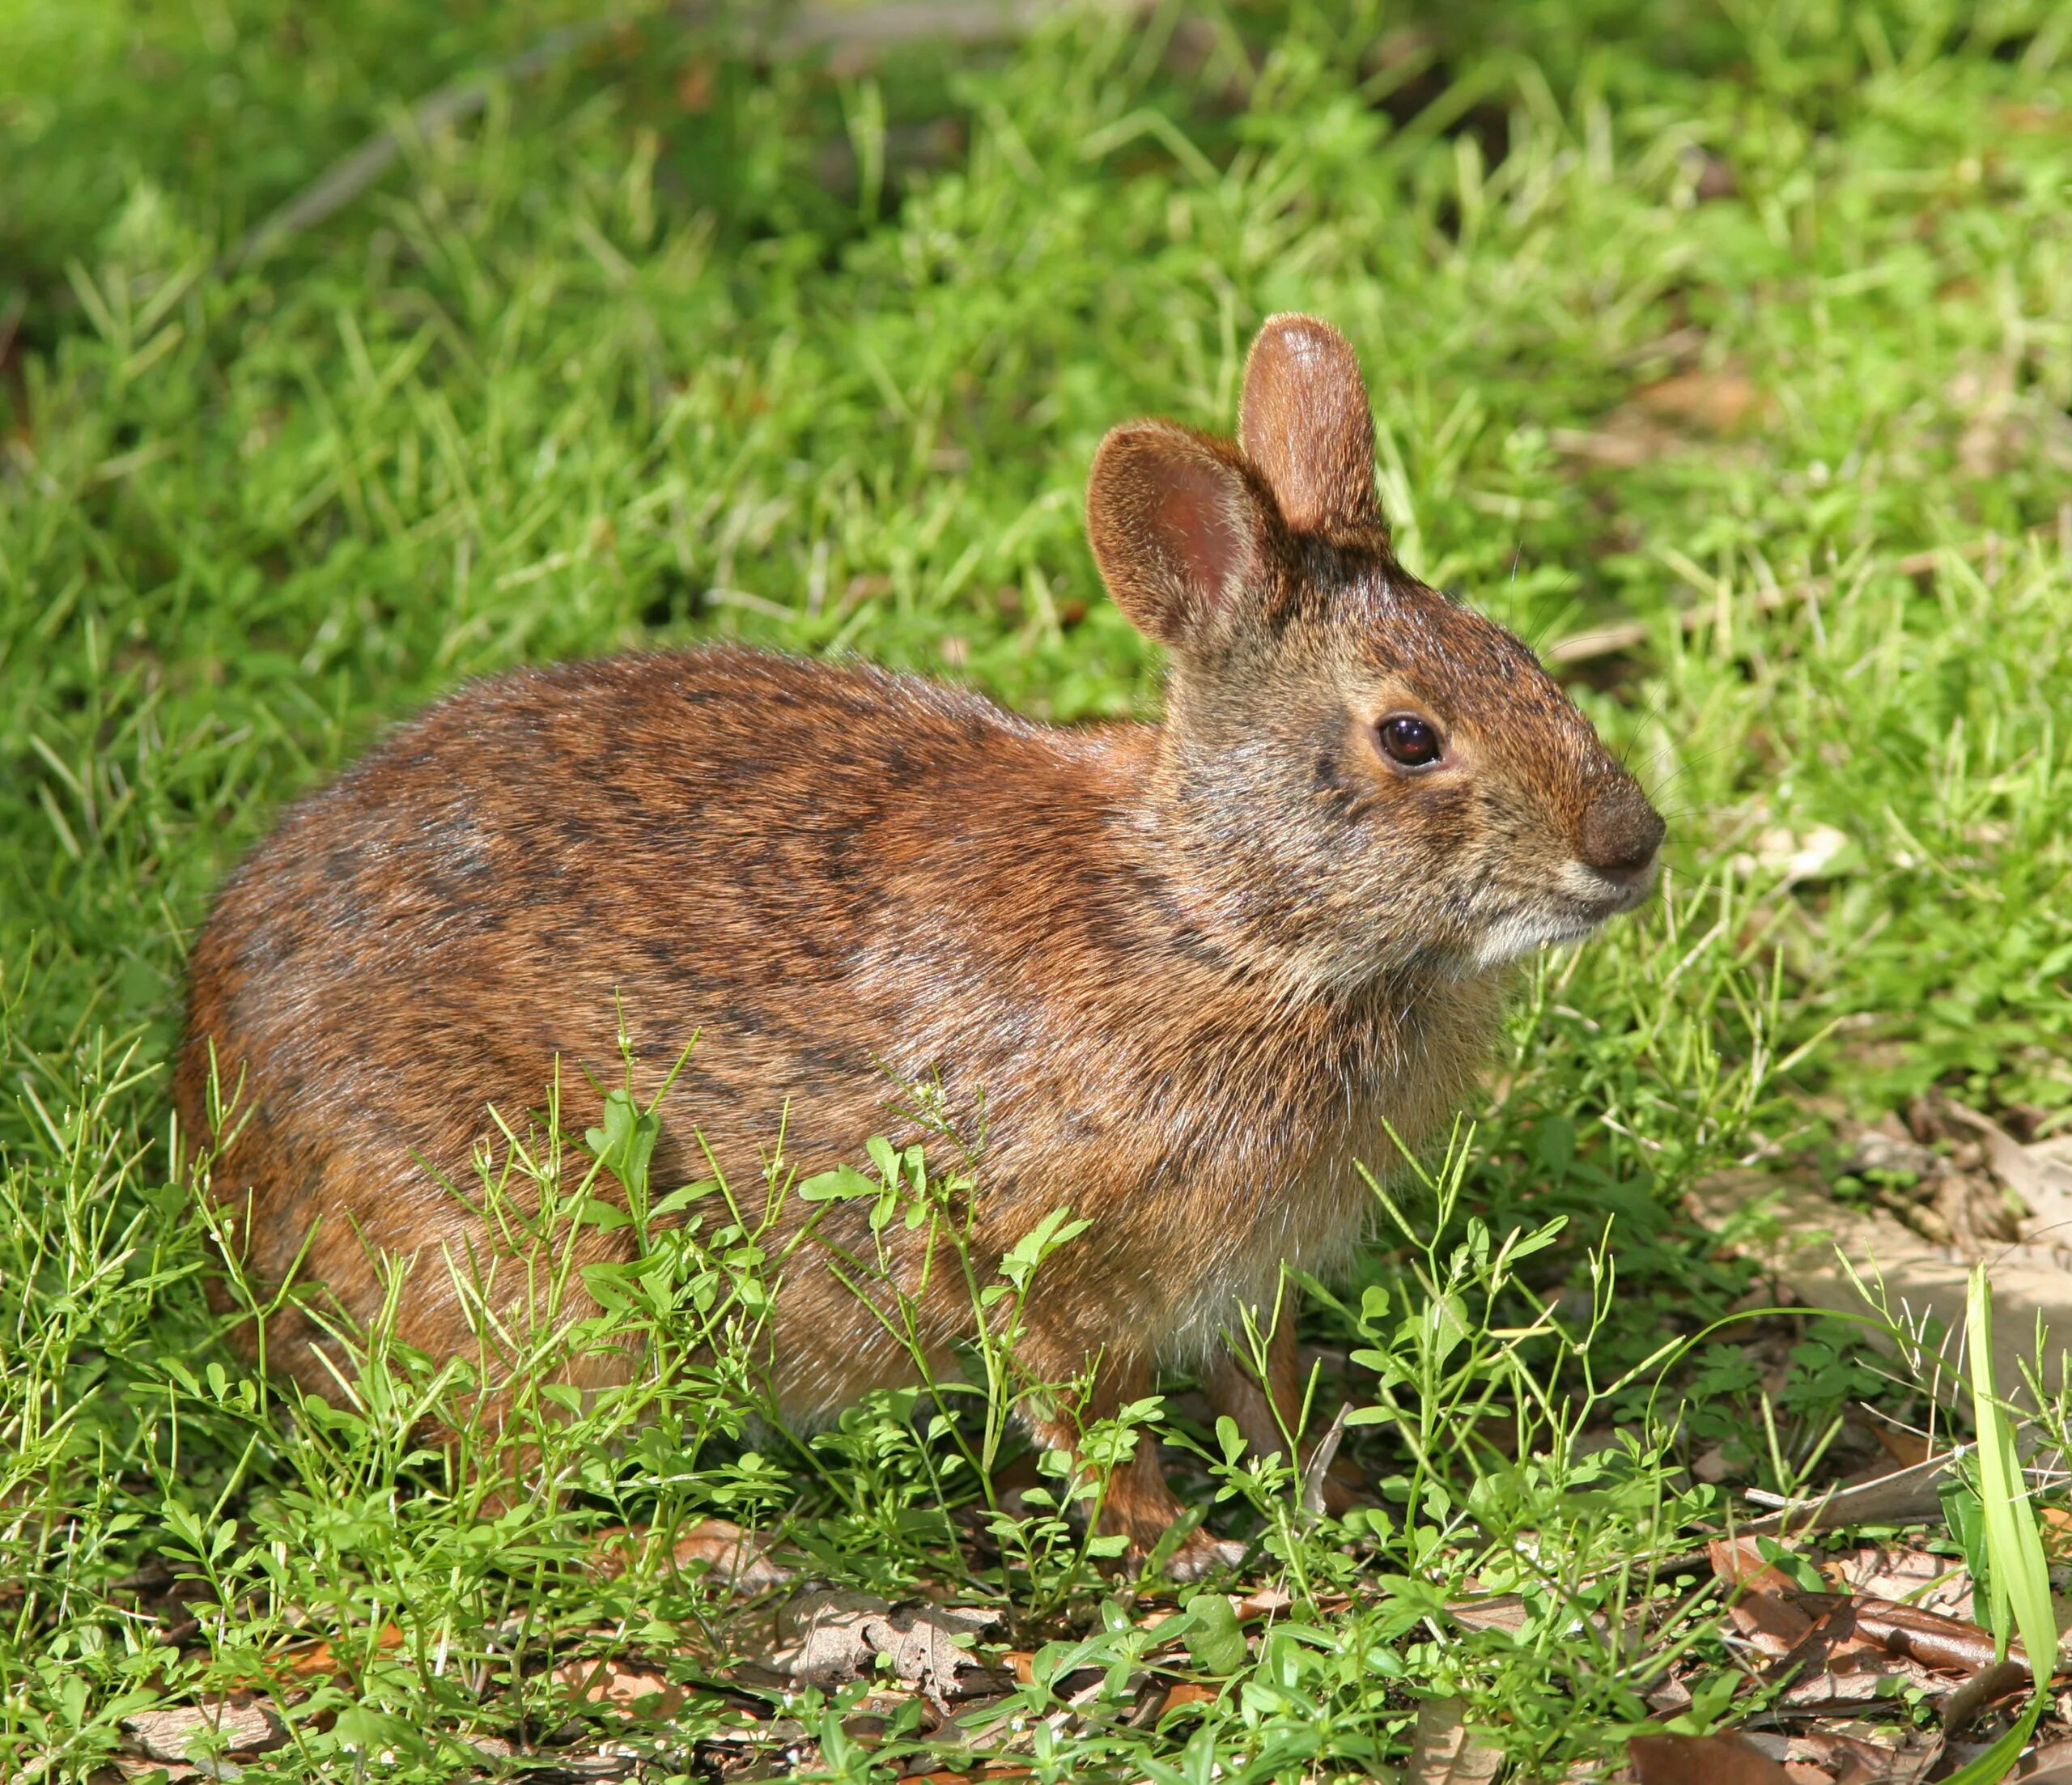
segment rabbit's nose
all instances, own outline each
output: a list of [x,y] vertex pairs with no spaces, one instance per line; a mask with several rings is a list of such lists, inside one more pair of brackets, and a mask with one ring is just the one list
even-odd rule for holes
[[1650,865],[1666,832],[1666,823],[1637,788],[1628,786],[1606,793],[1594,801],[1586,811],[1580,839],[1579,858],[1588,867],[1613,876],[1637,875]]

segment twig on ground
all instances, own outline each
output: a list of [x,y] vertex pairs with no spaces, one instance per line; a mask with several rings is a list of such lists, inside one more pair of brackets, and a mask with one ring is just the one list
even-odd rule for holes
[[1024,35],[1034,28],[1046,14],[1057,11],[1059,0],[885,0],[883,3],[860,7],[826,4],[800,6],[788,13],[767,47],[779,54],[822,47],[863,50],[932,40],[964,44],[987,42]]
[[1944,1701],[1942,1708],[1942,1734],[1947,1737],[1963,1736],[1987,1706],[2030,1685],[2031,1673],[2025,1660],[1987,1662]]
[[[1556,641],[1546,649],[1546,658],[1555,665],[1568,666],[1621,653],[1646,644],[1650,628],[1635,621],[1590,630]],[[1948,551],[1967,561],[1985,557],[2009,542],[2002,535],[1988,534],[1968,542],[1911,552],[1892,562],[1889,568],[1901,576],[1921,576],[1934,569]],[[1837,580],[1831,575],[1754,590],[1749,604],[1758,614],[1778,611],[1798,601],[1832,592]],[[1677,623],[1686,633],[1693,632],[1717,617],[1717,607],[1709,605],[1687,609],[1677,617]],[[2027,529],[2024,538],[2056,533],[2062,539],[2072,536],[2066,516],[2072,516],[2071,504],[2054,521]]]

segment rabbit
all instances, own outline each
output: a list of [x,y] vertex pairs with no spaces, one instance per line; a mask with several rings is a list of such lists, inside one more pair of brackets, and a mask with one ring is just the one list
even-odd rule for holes
[[[1401,567],[1376,500],[1371,413],[1353,350],[1327,322],[1290,313],[1267,320],[1247,355],[1236,443],[1156,419],[1115,427],[1092,461],[1085,522],[1111,597],[1170,659],[1162,721],[1050,727],[916,677],[722,647],[520,669],[462,687],[296,805],[228,879],[194,947],[175,1099],[182,1128],[214,1149],[210,1192],[236,1214],[233,1243],[259,1283],[308,1282],[360,1320],[381,1306],[376,1252],[420,1258],[400,1309],[400,1336],[436,1357],[470,1343],[441,1253],[487,1239],[440,1178],[461,1183],[490,1116],[537,1109],[558,1065],[567,1125],[597,1119],[599,1084],[620,1080],[622,1019],[643,1102],[697,1039],[663,1105],[658,1186],[726,1173],[757,1183],[775,1141],[801,1174],[861,1159],[868,1138],[922,1139],[901,1088],[932,1084],[950,1120],[983,1127],[970,1234],[981,1270],[1054,1209],[1091,1222],[1036,1273],[1017,1358],[1033,1381],[1089,1383],[1076,1400],[1029,1400],[1021,1413],[1038,1443],[1071,1450],[1085,1423],[1149,1392],[1161,1367],[1191,1368],[1254,1447],[1280,1451],[1301,1405],[1292,1318],[1275,1322],[1261,1380],[1222,1341],[1246,1307],[1272,1307],[1284,1266],[1331,1273],[1359,1242],[1374,1199],[1358,1166],[1385,1173],[1447,1121],[1490,1055],[1517,961],[1542,946],[1576,941],[1645,899],[1664,821],[1522,641]],[[806,1426],[914,1374],[911,1356],[809,1243],[794,1254],[776,1294],[769,1379],[783,1415]],[[1144,1557],[1184,1513],[1147,1440],[1110,1481],[1100,1523]],[[268,1363],[323,1392],[332,1338],[289,1298],[265,1324]],[[924,1354],[948,1360],[976,1318],[958,1273],[937,1270],[919,1298]],[[819,1205],[830,1244],[868,1251],[867,1204]],[[1219,1566],[1231,1551],[1195,1528],[1170,1559],[1181,1577]],[[895,1274],[917,1290],[922,1237],[893,1226]],[[236,1120],[210,1133],[210,1075],[240,1088]],[[585,1231],[586,1258],[623,1256],[626,1233]]]

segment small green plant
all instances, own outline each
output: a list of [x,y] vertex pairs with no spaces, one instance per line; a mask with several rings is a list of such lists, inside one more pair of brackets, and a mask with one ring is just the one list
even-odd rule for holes
[[2006,1659],[2012,1636],[2020,1636],[2032,1678],[2030,1697],[2019,1718],[1987,1751],[1948,1776],[1959,1785],[1993,1785],[2014,1767],[2048,1702],[2058,1655],[2058,1632],[2039,1524],[2022,1468],[2015,1420],[1995,1385],[1990,1287],[1985,1266],[1972,1272],[1967,1303],[1966,1354],[1977,1441],[1976,1502],[1978,1525],[1974,1544],[1985,1565],[1973,1576],[1986,1601],[1986,1621],[1994,1637],[1998,1659]]
[[[1033,1378],[1020,1362],[1028,1300],[1038,1272],[1056,1252],[1085,1235],[1091,1223],[1065,1209],[1052,1210],[1008,1247],[990,1272],[971,1244],[971,1218],[978,1185],[979,1153],[944,1130],[937,1137],[958,1162],[952,1170],[932,1171],[923,1144],[896,1150],[881,1136],[866,1143],[875,1177],[854,1167],[842,1167],[800,1182],[796,1192],[805,1202],[868,1201],[873,1247],[868,1257],[836,1255],[828,1268],[901,1344],[919,1386],[873,1401],[914,1439],[888,1439],[885,1422],[864,1413],[841,1419],[815,1446],[852,1464],[869,1457],[873,1473],[848,1486],[830,1479],[838,1493],[884,1487],[883,1465],[897,1457],[910,1469],[909,1484],[925,1486],[954,1553],[947,1515],[961,1499],[975,1494],[984,1507],[983,1528],[1001,1555],[998,1588],[1028,1604],[1030,1621],[1040,1626],[1071,1596],[1098,1581],[1094,1564],[1122,1554],[1127,1540],[1098,1529],[1108,1481],[1140,1443],[1157,1442],[1151,1428],[1163,1405],[1156,1396],[1125,1405],[1114,1416],[1080,1423],[1075,1451],[1047,1451],[1034,1460],[1040,1480],[1018,1490],[1016,1511],[1003,1506],[996,1481],[1015,1411],[1033,1401],[1068,1409],[1085,1400],[1086,1383],[1052,1383]],[[972,1311],[958,1379],[942,1376],[920,1312],[936,1271],[946,1273]],[[885,1239],[888,1229],[923,1235],[919,1268],[904,1281]],[[956,1416],[958,1408],[970,1408],[976,1430]],[[931,1409],[924,1428],[915,1423],[922,1405]],[[940,1442],[950,1449],[936,1462],[931,1447]]]

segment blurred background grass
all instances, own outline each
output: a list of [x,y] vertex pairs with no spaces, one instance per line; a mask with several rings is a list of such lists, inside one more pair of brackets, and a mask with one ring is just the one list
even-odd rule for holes
[[[1406,556],[1543,640],[1607,615],[1642,617],[1824,576],[1831,589],[1699,640],[1703,661],[1663,661],[1667,642],[1601,665],[1697,852],[1746,848],[1723,805],[1775,828],[1839,827],[1862,857],[1820,923],[1787,924],[1809,1015],[1934,1024],[1934,1051],[1887,1063],[1896,1090],[1962,1065],[2019,1100],[2066,1083],[2032,1049],[2070,942],[2048,897],[2065,864],[2047,837],[1978,852],[1969,830],[2040,818],[2049,782],[1983,790],[2046,768],[2054,640],[1968,641],[1981,539],[2052,526],[2069,462],[2062,191],[2072,132],[2051,85],[2062,22],[2014,8],[1175,8],[1042,24],[1025,43],[756,56],[731,29],[643,11],[493,100],[482,118],[422,142],[343,213],[238,271],[222,260],[264,215],[422,92],[524,50],[574,9],[394,4],[358,8],[15,6],[0,116],[0,294],[11,442],[4,539],[11,934],[132,952],[121,1014],[162,1014],[207,881],[286,793],[433,690],[507,662],[715,631],[947,670],[1060,718],[1144,706],[1147,652],[1102,599],[1079,535],[1080,479],[1102,428],[1144,410],[1227,427],[1242,344],[1262,314],[1296,305],[1329,313],[1355,337],[1376,389],[1384,480]],[[1836,603],[1905,663],[1866,674],[1826,637]],[[1892,561],[1948,542],[1971,553],[1896,586]],[[2000,921],[1937,921],[1984,876]],[[119,822],[101,821],[106,755],[133,789]],[[48,1014],[74,1018],[100,973],[87,967]],[[1945,811],[1945,796],[2010,804],[2008,817]]]

